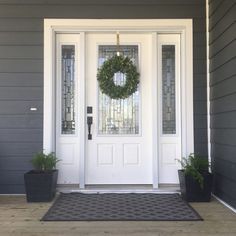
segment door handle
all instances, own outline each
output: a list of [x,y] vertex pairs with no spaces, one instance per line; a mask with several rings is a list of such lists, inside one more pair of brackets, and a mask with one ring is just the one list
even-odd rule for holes
[[93,122],[93,117],[92,116],[88,116],[87,118],[88,132],[88,140],[92,140],[91,127],[91,126]]

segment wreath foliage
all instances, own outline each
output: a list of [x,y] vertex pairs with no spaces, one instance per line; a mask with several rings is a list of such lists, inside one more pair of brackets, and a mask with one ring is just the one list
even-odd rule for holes
[[[97,78],[101,92],[109,96],[110,98],[115,99],[123,99],[127,98],[135,92],[136,92],[138,87],[139,81],[139,74],[136,67],[131,60],[127,57],[125,57],[116,55],[104,62],[102,66],[98,69]],[[115,73],[116,73],[119,72],[125,74],[126,78],[125,84],[123,86],[117,85],[114,83],[114,79],[113,78]]]

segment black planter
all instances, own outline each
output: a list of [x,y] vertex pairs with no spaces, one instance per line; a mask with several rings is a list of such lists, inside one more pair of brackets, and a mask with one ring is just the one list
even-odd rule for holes
[[211,173],[209,173],[203,174],[204,181],[203,185],[203,189],[201,188],[199,184],[193,177],[189,175],[185,175],[183,170],[178,170],[179,179],[180,183],[180,187],[181,195],[183,199],[189,202],[208,202],[211,200],[212,180],[213,178]]
[[55,196],[58,174],[58,170],[54,170],[45,172],[33,171],[33,170],[24,174],[25,187],[27,200],[29,202],[47,202],[52,201]]

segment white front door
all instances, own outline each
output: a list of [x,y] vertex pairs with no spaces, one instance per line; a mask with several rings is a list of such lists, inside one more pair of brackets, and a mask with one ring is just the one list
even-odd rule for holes
[[[117,51],[116,40],[116,36],[113,31],[112,33],[87,33],[85,38],[86,46],[86,67],[85,71],[86,77],[86,98],[88,110],[87,117],[92,117],[93,121],[91,128],[92,139],[87,141],[87,151],[85,166],[85,184],[152,184],[152,119],[151,113],[152,111],[152,69],[151,65],[152,53],[152,35],[147,33],[129,34],[120,34],[120,53],[131,58],[136,65],[140,73],[140,84],[137,92],[128,98],[115,100],[110,98],[100,92],[96,77],[97,71],[104,61],[113,56]],[[121,83],[124,78],[122,74],[117,74],[116,79],[116,83]]]

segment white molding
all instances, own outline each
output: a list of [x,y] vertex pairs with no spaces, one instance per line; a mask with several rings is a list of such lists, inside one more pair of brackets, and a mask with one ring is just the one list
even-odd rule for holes
[[185,156],[190,155],[188,154],[194,152],[194,132],[193,111],[193,33],[192,20],[191,22],[191,27],[186,27],[186,29],[183,35],[186,38],[182,41],[184,41],[185,45],[186,46],[182,45],[182,48],[185,47],[185,56],[181,57],[183,58],[181,59],[186,61],[182,61],[182,66],[184,67],[182,72],[185,71],[185,76],[184,80],[186,81],[185,89],[186,93],[185,94],[186,96],[184,97],[186,110],[184,114],[185,114],[186,120],[186,128],[185,132],[186,138],[186,151]]
[[207,128],[208,146],[208,160],[210,164],[211,162],[211,143],[210,136],[211,138],[210,117],[210,81],[209,64],[210,63],[209,60],[210,60],[209,57],[209,9],[208,0],[206,2],[206,42],[207,56],[206,61],[207,59],[207,75],[206,73],[207,79]]
[[[79,33],[83,34],[85,32],[107,32],[116,33],[116,31],[124,33],[132,32],[173,33],[177,33],[181,34],[181,52],[183,52],[181,58],[181,73],[183,80],[187,82],[182,85],[185,91],[182,95],[184,107],[187,107],[182,109],[182,114],[185,114],[186,120],[182,119],[182,136],[183,138],[182,149],[185,156],[194,151],[193,120],[193,51],[192,19],[121,19],[123,20],[103,19],[45,19],[44,22],[44,110],[43,133],[43,148],[48,152],[55,151],[55,86],[54,82],[55,72],[55,36],[56,32],[65,33]],[[155,157],[153,156],[154,164],[153,186],[158,188],[158,182],[157,165]],[[80,165],[80,177],[83,181],[85,168],[84,160],[81,160]],[[86,140],[80,144],[82,149],[80,154],[85,158],[85,150]],[[85,122],[85,105],[83,108],[81,121]],[[85,138],[85,127],[81,131],[80,135]],[[157,144],[157,140],[153,140],[153,145]],[[152,155],[157,155],[155,150]],[[83,188],[85,183],[80,183]],[[155,132],[153,135],[153,139],[155,139]],[[85,82],[81,85],[85,87]],[[84,64],[80,66],[84,68]],[[85,92],[83,96],[85,99]],[[155,117],[154,113],[153,120]]]
[[81,55],[80,70],[80,96],[81,100],[80,107],[80,116],[79,120],[80,128],[80,132],[79,134],[81,138],[80,141],[80,152],[79,171],[79,178],[80,182],[79,185],[82,190],[85,186],[85,161],[86,151],[85,147],[86,143],[86,126],[81,124],[86,124],[86,112],[85,108],[86,102],[86,95],[85,97],[86,92],[85,69],[85,33],[81,32],[83,33],[80,33],[80,51]]
[[185,29],[192,26],[192,19],[133,19],[131,20],[127,19],[117,20],[111,19],[107,20],[101,19],[70,19],[44,19],[45,29],[51,28],[51,30],[58,31],[63,32],[61,33],[68,32],[95,32],[93,31],[100,32],[107,32],[116,33],[118,30],[120,33],[131,32],[162,32],[167,33],[180,32]]
[[54,31],[49,24],[47,24],[44,20],[44,106],[43,129],[43,149],[47,152],[55,151],[55,109],[55,90],[54,81],[53,79],[55,75],[55,44],[55,35]]
[[194,151],[194,137],[193,114],[193,41],[192,20],[187,28],[182,32],[181,37],[181,109],[182,117],[181,115],[182,123],[182,156],[187,156]]
[[157,52],[158,54],[157,47],[157,33],[155,32],[156,33],[152,33],[152,52],[153,50],[152,59],[152,77],[153,75],[152,82],[152,102],[153,100],[152,109],[152,148],[153,152],[152,154],[153,156],[152,161],[153,159],[153,164],[152,168],[153,172],[153,188],[156,189],[158,188],[159,178],[158,171],[159,167],[158,158],[159,142],[157,142],[158,138],[159,130],[158,122],[159,123],[158,109],[154,109],[158,107],[158,84],[157,77],[158,79],[157,72]]
[[213,193],[212,196],[225,206],[229,209],[235,213],[236,213],[236,209],[231,206],[215,195]]

